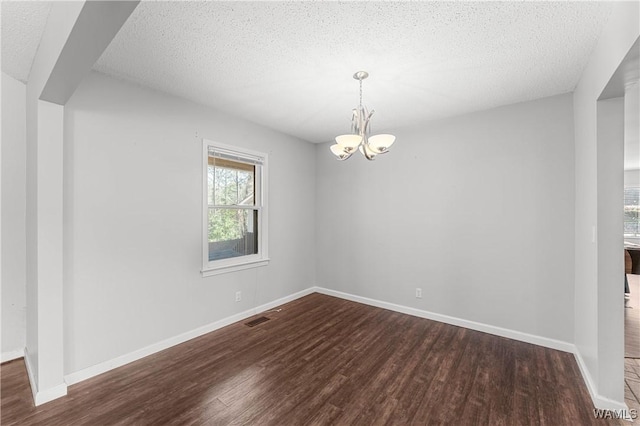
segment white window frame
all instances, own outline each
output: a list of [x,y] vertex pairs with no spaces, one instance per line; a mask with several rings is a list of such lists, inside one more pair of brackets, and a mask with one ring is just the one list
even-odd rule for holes
[[[212,141],[203,139],[203,177],[202,200],[203,204],[202,215],[202,276],[204,277],[264,266],[269,263],[268,250],[268,190],[268,154]],[[258,253],[254,254],[224,259],[209,261],[208,218],[209,207],[208,200],[208,161],[210,148],[236,160],[256,163],[254,182],[255,188],[255,207],[258,211]]]

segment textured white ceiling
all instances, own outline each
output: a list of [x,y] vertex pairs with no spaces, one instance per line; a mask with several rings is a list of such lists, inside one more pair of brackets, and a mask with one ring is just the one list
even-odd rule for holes
[[0,5],[1,9],[1,43],[2,71],[21,81],[26,83],[37,48],[44,29],[52,2],[28,1],[2,1]]
[[[168,2],[142,1],[94,67],[98,71],[206,104],[312,142],[326,142],[349,129],[350,111],[358,102],[358,84],[351,76],[356,70],[367,70],[371,76],[364,83],[364,105],[376,110],[372,123],[374,133],[420,122],[568,92],[574,89],[611,9],[608,2],[295,2]],[[5,70],[4,11],[3,7],[3,66]]]

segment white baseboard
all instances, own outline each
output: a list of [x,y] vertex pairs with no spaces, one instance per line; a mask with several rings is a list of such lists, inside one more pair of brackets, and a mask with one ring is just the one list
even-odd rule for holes
[[135,361],[158,352],[203,335],[270,309],[297,299],[315,292],[312,287],[307,289],[284,297],[206,325],[148,346],[135,351],[84,369],[69,374],[65,376],[65,382],[69,385],[75,384],[82,381]]
[[10,361],[24,357],[24,348],[20,349],[11,351],[3,352],[0,355],[0,363],[2,363]]
[[628,412],[629,410],[627,406],[624,402],[616,401],[609,399],[598,394],[592,377],[583,359],[579,350],[575,346],[574,354],[575,358],[585,382],[593,403],[596,408],[610,410],[626,410],[623,412]]
[[35,406],[38,406],[54,400],[63,396],[67,395],[67,385],[64,383],[58,385],[44,390],[39,390],[36,382],[34,372],[33,374],[32,362],[26,348],[24,350],[24,358],[34,402]]
[[28,377],[34,401],[35,403],[37,392],[37,384],[33,370],[31,366],[31,362],[29,354],[27,348],[25,348],[24,352],[24,356],[25,364],[28,375]]
[[360,303],[414,316],[428,319],[495,335],[566,352],[573,353],[575,348],[573,344],[566,342],[494,326],[436,313],[377,300],[320,287],[314,287],[316,292]]

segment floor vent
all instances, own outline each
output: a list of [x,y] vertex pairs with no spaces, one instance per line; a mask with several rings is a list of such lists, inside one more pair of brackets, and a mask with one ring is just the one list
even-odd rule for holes
[[262,323],[270,320],[271,319],[263,316],[261,317],[259,317],[246,323],[245,324],[250,327],[252,327]]

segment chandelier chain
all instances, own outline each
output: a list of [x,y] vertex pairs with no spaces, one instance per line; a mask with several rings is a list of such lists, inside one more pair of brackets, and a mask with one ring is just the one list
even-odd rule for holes
[[362,79],[359,79],[360,88],[359,95],[360,95],[359,102],[359,106],[362,106]]

